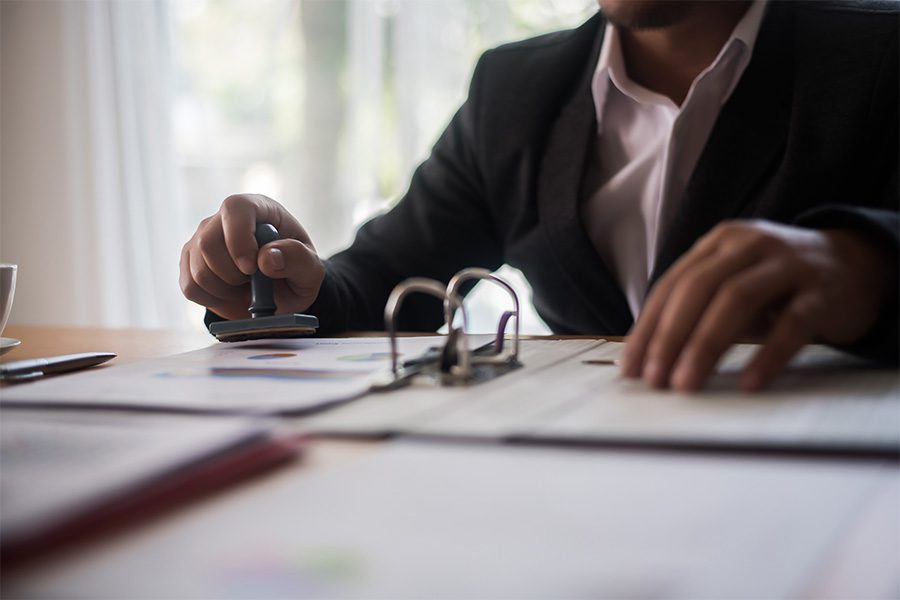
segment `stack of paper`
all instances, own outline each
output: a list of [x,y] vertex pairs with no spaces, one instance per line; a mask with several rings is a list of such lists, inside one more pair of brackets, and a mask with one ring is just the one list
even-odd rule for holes
[[200,491],[203,486],[213,487],[288,458],[296,451],[295,444],[286,444],[272,436],[271,423],[237,418],[169,416],[23,410],[4,410],[0,422],[0,499],[0,543],[4,562],[83,536],[150,510],[155,510]]
[[[372,338],[308,338],[288,340],[267,340],[228,344],[218,343],[206,348],[178,355],[107,368],[5,389],[0,392],[0,402],[9,405],[44,406],[81,406],[225,413],[304,413],[358,397],[367,393],[373,380],[390,369],[390,348],[387,337]],[[402,360],[417,357],[431,347],[442,345],[447,338],[441,336],[400,338],[399,345]],[[473,344],[483,343],[490,336],[474,336]]]
[[[614,362],[623,345],[601,340],[522,340],[520,356],[523,367],[476,385],[443,387],[421,382],[388,392],[370,393],[371,382],[383,378],[390,365],[388,338],[320,338],[216,345],[194,352],[5,389],[0,394],[2,403],[31,406],[91,406],[180,411],[306,414],[332,407],[297,424],[303,432],[360,436],[414,435],[550,443],[622,444],[896,454],[900,449],[900,373],[895,369],[875,369],[843,353],[820,346],[808,346],[768,391],[749,395],[738,390],[737,374],[756,348],[748,345],[734,347],[705,391],[690,395],[649,389],[643,382],[622,379]],[[402,359],[414,358],[445,342],[445,336],[400,338]],[[482,344],[489,336],[475,336],[472,346]]]
[[[121,543],[96,548],[36,579],[6,579],[4,596],[37,598],[84,597],[125,598],[756,598],[816,598],[811,585],[835,564],[832,552],[873,489],[883,491],[896,503],[896,470],[873,461],[853,462],[743,456],[608,452],[485,445],[395,443],[310,477],[279,477],[213,501],[191,519],[175,519],[137,533]],[[877,565],[894,565],[900,523],[894,518],[878,523],[885,531],[885,545],[860,549],[861,559]],[[897,590],[892,567],[854,584],[855,597],[889,597]]]
[[[299,423],[306,432],[369,435],[396,434],[549,443],[639,445],[840,452],[895,455],[900,449],[900,373],[895,369],[874,369],[849,356],[821,346],[811,346],[804,350],[770,390],[752,395],[738,391],[736,374],[754,352],[754,346],[736,346],[728,356],[706,391],[693,395],[649,389],[643,382],[622,379],[616,365],[584,364],[587,359],[615,359],[623,346],[617,343],[554,342],[524,341],[523,346],[526,368],[479,387],[430,391],[405,390],[388,397],[373,396]],[[559,358],[529,365],[528,355],[543,352]]]

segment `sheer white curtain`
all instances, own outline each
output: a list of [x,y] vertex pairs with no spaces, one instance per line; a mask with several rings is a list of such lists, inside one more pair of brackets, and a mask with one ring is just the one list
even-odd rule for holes
[[[344,180],[346,196],[353,199],[344,220],[356,225],[391,203],[404,190],[415,167],[426,158],[432,144],[466,96],[472,70],[479,55],[490,46],[578,23],[595,7],[590,1],[548,2],[485,0],[478,2],[463,0],[350,0],[348,13],[349,29],[347,92],[348,154],[343,157],[344,171],[354,175]],[[489,332],[495,329],[499,315],[511,307],[507,292],[496,286],[480,283],[466,300],[471,331]],[[522,302],[522,332],[536,334],[550,332],[530,303],[530,287],[520,272],[505,266],[498,272],[512,283]],[[531,27],[522,22],[531,17]]]
[[[199,219],[215,211],[225,195],[242,191],[264,193],[279,199],[305,223],[322,254],[329,254],[350,242],[355,224],[397,201],[411,175],[464,97],[473,65],[483,50],[498,43],[580,23],[597,5],[590,0],[0,0],[0,91],[0,260],[21,265],[12,322],[151,327],[200,326],[200,310],[182,299],[177,283],[178,253]],[[487,329],[508,301],[500,290],[475,315],[476,329]],[[525,330],[541,331],[541,323],[528,311]]]
[[18,1],[0,1],[2,64],[0,122],[0,260],[20,264],[18,286],[11,321],[19,323],[155,327],[184,326],[183,303],[177,285],[177,260],[188,229],[176,191],[170,120],[169,20],[166,2],[156,0]]

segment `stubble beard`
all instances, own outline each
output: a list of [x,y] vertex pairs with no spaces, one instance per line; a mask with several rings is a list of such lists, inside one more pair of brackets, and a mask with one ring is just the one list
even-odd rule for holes
[[599,0],[600,7],[605,17],[616,27],[633,30],[659,29],[674,25],[682,21],[691,11],[691,3],[677,0],[620,0],[619,2]]

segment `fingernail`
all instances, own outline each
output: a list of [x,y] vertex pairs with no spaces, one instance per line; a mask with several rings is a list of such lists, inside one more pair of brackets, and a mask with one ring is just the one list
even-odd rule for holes
[[285,260],[283,252],[277,248],[272,248],[268,250],[269,259],[272,266],[275,270],[280,270],[284,269],[285,265]]

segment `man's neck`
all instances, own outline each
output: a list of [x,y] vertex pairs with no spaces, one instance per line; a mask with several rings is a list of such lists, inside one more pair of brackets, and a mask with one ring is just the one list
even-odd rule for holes
[[692,13],[676,24],[670,26],[650,29],[619,28],[623,54],[628,75],[632,80],[646,88],[666,96],[680,106],[684,100],[694,79],[711,64],[752,2],[748,0],[702,3]]

